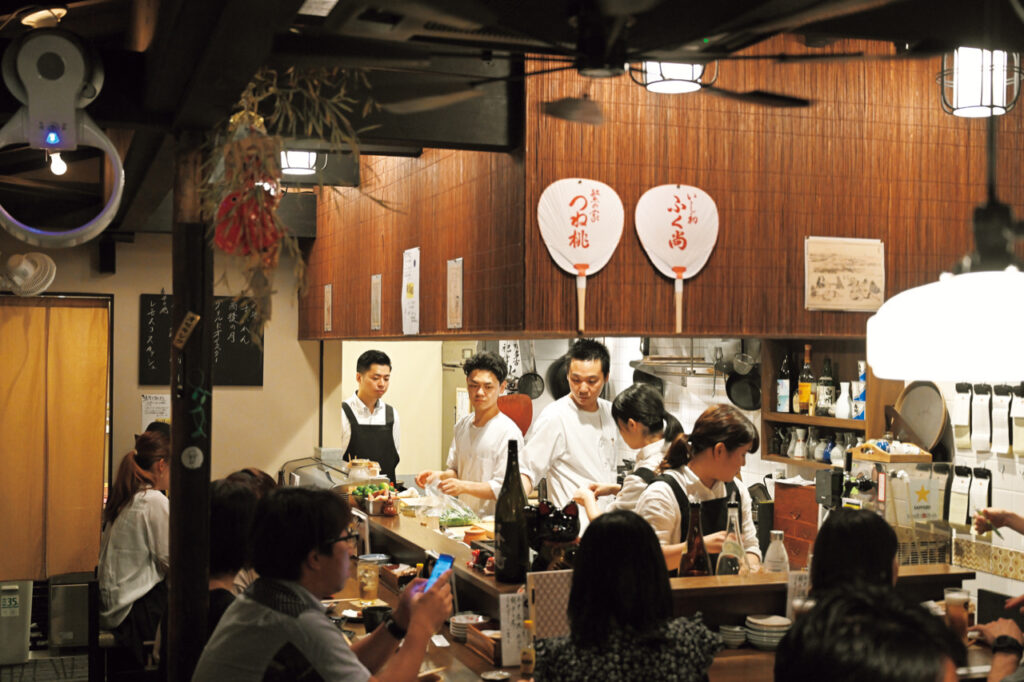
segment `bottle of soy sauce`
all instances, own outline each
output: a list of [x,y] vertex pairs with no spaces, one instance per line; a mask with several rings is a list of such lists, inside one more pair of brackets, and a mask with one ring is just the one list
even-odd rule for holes
[[529,561],[529,547],[525,509],[526,497],[521,481],[518,460],[518,446],[516,441],[510,440],[508,446],[508,453],[505,476],[497,499],[495,511],[495,577],[498,582],[509,583],[521,583],[525,582]]
[[690,500],[689,509],[689,526],[686,539],[687,551],[682,555],[679,568],[679,575],[683,577],[690,576],[706,576],[711,575],[710,558],[703,540],[701,517],[701,503]]

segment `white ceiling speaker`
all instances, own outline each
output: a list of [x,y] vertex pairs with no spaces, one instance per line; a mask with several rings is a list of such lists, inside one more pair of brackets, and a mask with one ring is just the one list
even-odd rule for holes
[[32,296],[40,294],[48,288],[54,280],[56,273],[56,265],[52,258],[43,253],[33,252],[22,255],[12,255],[7,261],[6,271],[0,272],[0,289],[10,291],[19,296]]
[[60,29],[41,28],[27,32],[11,43],[4,54],[2,62],[3,79],[9,90],[23,105],[0,130],[0,147],[27,143],[29,147],[50,153],[75,150],[81,144],[98,148],[105,152],[113,167],[114,185],[103,209],[95,218],[75,229],[64,231],[54,231],[28,226],[15,219],[0,204],[0,224],[15,237],[32,245],[49,248],[72,247],[96,237],[112,221],[119,207],[124,186],[124,173],[119,154],[111,141],[82,108],[94,100],[103,85],[102,65],[87,56],[85,47],[77,37]]

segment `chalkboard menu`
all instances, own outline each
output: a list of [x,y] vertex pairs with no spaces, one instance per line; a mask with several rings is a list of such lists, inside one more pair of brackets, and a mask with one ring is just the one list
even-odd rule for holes
[[[213,343],[213,385],[263,386],[263,352],[252,340],[243,322],[250,302],[226,296],[218,296],[214,298]],[[171,294],[140,294],[139,382],[143,385],[169,385],[173,298]]]

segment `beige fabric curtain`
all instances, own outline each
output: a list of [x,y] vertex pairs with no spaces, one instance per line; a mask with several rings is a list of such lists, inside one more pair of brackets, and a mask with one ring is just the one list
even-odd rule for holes
[[0,305],[0,430],[0,468],[4,480],[0,503],[0,567],[0,580],[22,580],[43,578],[44,573],[44,547],[45,529],[43,504],[46,475],[46,338],[47,312],[45,308],[7,307]]
[[104,308],[50,308],[46,393],[47,433],[46,575],[93,570],[99,555],[100,523],[103,496],[103,470],[108,369],[108,311]]
[[16,299],[0,298],[0,425],[0,464],[6,484],[0,505],[0,580],[41,579],[66,572],[91,571],[98,560],[102,496],[109,347],[109,313],[106,300]]

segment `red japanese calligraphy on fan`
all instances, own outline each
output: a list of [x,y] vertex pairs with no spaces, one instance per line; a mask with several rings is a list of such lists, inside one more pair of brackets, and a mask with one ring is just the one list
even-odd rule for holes
[[719,219],[715,202],[707,193],[696,187],[681,185],[662,185],[650,189],[641,196],[635,212],[636,229],[641,242],[651,261],[662,274],[674,280],[676,311],[676,333],[682,333],[682,296],[683,280],[694,277],[707,262],[717,240]]
[[541,233],[550,254],[561,269],[577,277],[577,295],[579,306],[578,330],[584,331],[585,307],[585,284],[587,276],[594,274],[606,265],[619,242],[623,226],[624,216],[622,202],[612,188],[598,181],[579,178],[557,180],[545,189],[538,202],[537,215]]

